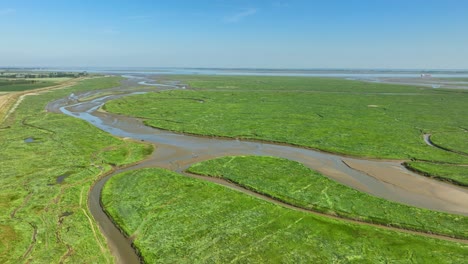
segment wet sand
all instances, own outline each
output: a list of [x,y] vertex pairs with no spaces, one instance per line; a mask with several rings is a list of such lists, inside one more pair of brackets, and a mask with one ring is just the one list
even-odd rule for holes
[[[404,161],[386,161],[357,159],[288,145],[229,139],[201,137],[170,132],[145,126],[140,119],[113,114],[98,110],[107,101],[131,94],[150,91],[147,87],[129,89],[124,87],[120,89],[113,89],[118,95],[107,95],[83,102],[79,102],[62,99],[51,103],[48,107],[49,111],[61,112],[87,121],[99,128],[116,136],[151,142],[157,145],[157,150],[153,153],[153,158],[140,165],[146,167],[162,167],[181,172],[193,163],[221,156],[236,155],[249,155],[276,156],[297,161],[343,184],[364,192],[393,201],[415,206],[424,207],[428,209],[468,215],[468,190],[418,175],[407,170],[400,164]],[[453,198],[442,196],[433,196],[432,193],[442,193],[448,190],[452,190]],[[157,89],[177,89],[177,87],[166,87]],[[422,184],[430,189],[426,190],[419,188]],[[350,161],[354,161],[352,167]],[[89,96],[89,91],[85,96]]]
[[468,90],[468,81],[460,80],[456,78],[443,78],[431,77],[427,78],[415,77],[401,77],[399,78],[395,77],[391,78],[385,77],[380,77],[372,79],[362,79],[365,81],[395,84],[418,86],[426,87],[435,89],[442,88],[449,89],[453,89]]
[[88,205],[91,213],[98,224],[101,232],[106,237],[109,248],[117,263],[122,264],[134,264],[141,263],[140,259],[132,245],[130,239],[126,238],[107,215],[104,211],[101,202],[101,194],[104,184],[114,175],[123,172],[123,170],[115,170],[115,171],[100,179],[92,188],[89,194]]
[[[152,81],[140,77],[125,79],[123,86],[104,91],[92,91],[51,102],[47,107],[48,111],[62,113],[85,120],[99,128],[116,136],[130,138],[141,141],[151,142],[157,146],[156,151],[146,160],[136,165],[118,172],[126,170],[150,167],[160,167],[187,174],[183,171],[194,163],[218,157],[232,155],[248,155],[275,156],[297,161],[312,169],[317,171],[338,182],[364,192],[393,201],[434,210],[464,215],[468,215],[468,189],[455,186],[418,175],[407,170],[400,164],[404,161],[385,161],[357,159],[288,145],[229,139],[200,137],[175,133],[145,126],[140,119],[112,114],[98,110],[107,101],[137,93],[163,90],[168,89],[180,89],[184,87],[166,83],[162,86],[158,86]],[[111,249],[124,263],[136,263],[135,255],[130,259],[123,261],[124,257],[131,252],[130,242],[122,235],[105,214],[102,210],[100,203],[100,190],[111,174],[97,183],[91,191],[89,201],[90,210],[109,241]],[[90,97],[96,97],[89,101],[79,102],[79,98]],[[99,98],[98,92],[107,94]],[[127,249],[117,249],[121,245]],[[213,178],[204,180],[216,181]]]

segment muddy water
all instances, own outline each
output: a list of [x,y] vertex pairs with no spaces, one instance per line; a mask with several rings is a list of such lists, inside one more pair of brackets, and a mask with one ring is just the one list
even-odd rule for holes
[[127,264],[134,264],[142,262],[132,246],[132,242],[124,236],[105,213],[101,205],[101,194],[104,184],[114,175],[123,172],[123,170],[118,170],[111,174],[110,174],[103,178],[94,185],[89,195],[88,205],[91,213],[99,225],[102,234],[106,237],[108,246],[116,261],[116,263]]
[[[468,190],[463,188],[440,182],[413,173],[407,170],[401,165],[401,161],[385,161],[357,159],[301,148],[278,144],[245,141],[241,140],[200,137],[174,133],[145,126],[140,119],[107,113],[98,109],[106,102],[121,97],[143,92],[149,92],[166,89],[182,89],[183,85],[164,84],[164,86],[155,86],[155,82],[142,77],[127,79],[121,87],[116,88],[105,91],[106,95],[99,96],[103,91],[96,91],[75,95],[71,98],[64,98],[51,103],[47,107],[48,111],[61,112],[71,116],[85,120],[97,127],[116,136],[151,142],[157,145],[156,150],[148,160],[128,169],[133,169],[149,167],[161,167],[176,171],[182,172],[193,163],[218,157],[230,155],[253,155],[281,157],[297,161],[343,184],[364,192],[393,201],[429,209],[464,215],[468,215]],[[107,178],[102,181],[98,182],[91,192],[89,201],[90,209],[107,237],[112,240],[121,233],[116,230],[107,230],[115,227],[103,212],[100,203],[100,192]],[[112,242],[113,251],[123,252],[115,247],[126,246],[127,252],[121,253],[119,258],[130,253],[131,248],[126,238],[121,235]],[[90,97],[95,95],[95,99],[89,101],[79,102],[79,98]],[[132,260],[127,260],[123,263],[130,263],[136,260],[134,255]]]
[[[51,111],[62,112],[68,115],[83,119],[103,130],[120,137],[125,137],[155,143],[157,148],[152,158],[138,166],[149,167],[158,166],[181,172],[195,162],[201,161],[216,157],[231,155],[250,155],[273,156],[281,157],[297,161],[341,183],[367,193],[390,200],[406,204],[447,212],[468,215],[468,190],[415,174],[407,170],[401,165],[401,161],[387,161],[355,159],[308,149],[283,145],[239,140],[201,137],[179,134],[148,127],[139,119],[112,114],[97,110],[106,102],[120,97],[151,90],[146,87],[138,88],[127,88],[133,86],[130,84],[119,89],[113,89],[120,94],[102,96],[86,102],[79,102],[66,100],[53,102],[47,107]],[[164,89],[177,89],[178,86],[165,85]],[[133,84],[143,83],[142,78],[137,78]],[[90,96],[89,91],[85,96]]]
[[59,184],[63,183],[64,180],[72,174],[70,173],[66,173],[62,175],[61,175],[56,178],[56,183]]
[[437,147],[435,146],[434,146],[430,139],[431,134],[424,134],[423,136],[424,142],[428,145],[432,147]]

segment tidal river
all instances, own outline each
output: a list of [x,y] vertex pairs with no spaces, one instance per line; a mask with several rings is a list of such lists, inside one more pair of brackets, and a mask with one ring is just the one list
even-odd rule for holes
[[172,89],[185,89],[185,86],[174,83],[157,83],[145,77],[125,76],[127,79],[118,87],[106,90],[94,91],[78,94],[49,103],[47,110],[53,112],[62,113],[84,120],[113,135],[156,144],[156,149],[150,158],[137,165],[125,169],[119,170],[96,183],[90,193],[89,204],[91,212],[100,226],[101,230],[107,237],[112,251],[120,263],[136,263],[140,261],[130,246],[131,242],[121,234],[102,210],[100,203],[100,195],[102,187],[110,176],[123,171],[148,167],[160,167],[183,173],[186,168],[197,162],[227,155],[250,155],[275,156],[297,161],[312,169],[321,173],[334,180],[358,190],[389,200],[414,206],[463,215],[468,215],[468,189],[448,184],[415,174],[406,169],[400,164],[404,161],[376,160],[368,160],[337,155],[314,150],[280,144],[276,144],[242,140],[201,137],[179,134],[145,126],[141,119],[108,113],[99,109],[108,101],[125,96],[150,92]]

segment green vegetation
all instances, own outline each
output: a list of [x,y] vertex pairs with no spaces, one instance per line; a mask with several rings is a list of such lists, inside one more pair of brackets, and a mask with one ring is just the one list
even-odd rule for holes
[[463,131],[459,132],[446,132],[433,134],[431,137],[431,141],[436,145],[453,151],[463,153],[467,155],[468,155],[468,129],[463,129]]
[[[372,83],[336,79],[296,77],[177,76],[176,78],[188,83],[196,91],[173,91],[123,98],[106,104],[106,110],[146,118],[146,125],[175,131],[202,135],[265,140],[315,148],[326,151],[364,157],[431,161],[461,164],[468,164],[468,156],[449,152],[428,146],[423,142],[423,133],[433,133],[433,142],[443,147],[466,153],[468,149],[466,132],[444,132],[455,131],[468,127],[468,120],[462,114],[468,102],[468,96],[466,92],[388,84]],[[439,170],[433,171],[426,167],[424,174],[437,175],[437,179],[453,177],[453,170],[460,171],[460,167],[444,173]]]
[[[423,133],[435,134],[468,126],[466,118],[458,114],[467,102],[467,94],[393,85],[371,84],[341,80],[313,78],[233,77],[192,77],[183,79],[191,85],[206,89],[194,91],[173,91],[129,97],[111,102],[106,106],[108,110],[147,118],[147,124],[177,131],[207,135],[248,138],[282,142],[360,156],[430,160],[468,164],[468,157],[426,146],[421,138]],[[468,249],[465,245],[383,230],[369,226],[353,224],[283,208],[220,186],[188,178],[160,169],[145,169],[115,176],[105,185],[103,201],[108,211],[124,231],[136,238],[135,242],[148,262],[285,262],[414,262],[461,263]],[[113,262],[105,241],[88,212],[87,194],[93,182],[116,166],[137,162],[152,152],[152,146],[113,137],[85,122],[68,116],[43,112],[46,103],[76,92],[113,87],[118,84],[119,78],[100,78],[83,81],[73,87],[27,97],[0,127],[0,213],[0,263],[34,262],[43,263],[75,262],[98,263]],[[468,218],[408,207],[369,196],[338,184],[293,162],[271,158],[235,158],[228,160],[218,159],[192,167],[193,171],[226,177],[257,191],[300,206],[352,218],[461,237],[468,237]],[[284,174],[305,176],[286,180]],[[30,89],[31,83],[18,84]],[[443,106],[444,112],[435,110]]]
[[459,166],[447,164],[438,164],[423,162],[406,162],[405,164],[408,168],[426,176],[433,177],[437,179],[454,183],[460,185],[464,186],[468,186],[468,166]]
[[92,219],[87,207],[87,194],[93,182],[102,175],[111,170],[111,165],[122,165],[132,163],[151,153],[152,147],[143,144],[117,139],[81,120],[63,115],[44,112],[45,105],[52,100],[65,97],[74,92],[113,87],[119,83],[120,78],[101,78],[83,81],[73,87],[32,96],[26,96],[15,112],[0,127],[0,184],[2,188],[0,195],[0,263],[20,263],[24,262],[49,263],[69,262],[74,263],[112,263],[112,257],[107,247],[106,242]]
[[409,206],[393,202],[366,194],[338,183],[308,168],[297,162],[279,158],[254,156],[237,156],[233,157],[224,157],[206,161],[194,165],[187,170],[192,173],[223,178],[247,188],[293,205],[308,209],[358,220],[435,233],[468,238],[468,218]]
[[39,81],[21,80],[1,80],[0,78],[0,92],[6,92],[30,90],[34,89],[41,88],[53,85],[53,83],[49,81],[43,81],[37,82]]
[[189,76],[181,79],[197,90],[171,91],[127,97],[106,103],[105,109],[112,112],[146,118],[146,124],[163,129],[202,135],[252,139],[281,142],[318,149],[331,152],[363,157],[441,161],[455,163],[468,163],[468,157],[427,146],[423,140],[423,134],[452,130],[461,126],[468,127],[468,119],[462,114],[468,104],[468,93],[456,92],[416,87],[321,78],[277,77],[231,77]]
[[173,172],[161,169],[144,169],[123,173],[112,177],[104,187],[102,200],[105,208],[126,233],[135,238],[134,242],[142,254],[147,263],[334,263],[461,263],[466,261],[467,246],[461,244],[385,230],[373,227],[348,223],[285,208],[215,184],[185,177]]
[[468,78],[459,77],[456,77],[452,78],[438,78],[438,79],[447,81],[458,82],[468,82]]
[[255,91],[253,90],[284,91],[321,92],[344,93],[361,94],[363,93],[367,94],[382,93],[418,93],[427,89],[421,87],[397,85],[398,84],[385,84],[369,82],[354,81],[335,78],[311,77],[272,77],[250,76],[212,76],[181,75],[170,77],[189,84],[194,89],[236,90]]
[[13,78],[22,79],[42,79],[40,80],[49,79],[72,78],[87,76],[89,74],[86,72],[47,72],[29,71],[5,70],[0,69],[0,79],[9,79]]

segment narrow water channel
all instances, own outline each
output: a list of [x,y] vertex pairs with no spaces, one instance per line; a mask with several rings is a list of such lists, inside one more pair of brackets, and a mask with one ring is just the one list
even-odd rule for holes
[[[229,139],[212,138],[178,134],[145,126],[141,119],[108,113],[100,110],[107,101],[134,94],[172,89],[182,89],[186,86],[164,83],[159,86],[153,81],[144,77],[125,76],[129,78],[119,87],[103,91],[94,91],[71,96],[50,103],[47,107],[48,111],[62,113],[85,120],[97,127],[115,136],[131,138],[135,140],[150,142],[156,145],[156,150],[151,157],[139,164],[124,170],[151,167],[160,167],[183,173],[186,168],[197,162],[223,156],[234,155],[248,155],[275,156],[297,161],[312,169],[321,173],[334,180],[358,190],[389,200],[414,206],[463,215],[468,215],[468,189],[437,181],[418,175],[407,170],[401,165],[402,161],[388,161],[357,159],[288,145]],[[90,210],[100,226],[102,231],[110,241],[110,246],[118,261],[124,263],[135,263],[139,261],[135,253],[128,259],[124,259],[126,255],[131,254],[130,242],[122,235],[101,209],[100,196],[102,187],[112,174],[99,181],[90,192],[89,202]],[[91,100],[81,102],[78,98],[95,98]],[[124,249],[119,248],[120,243]]]

